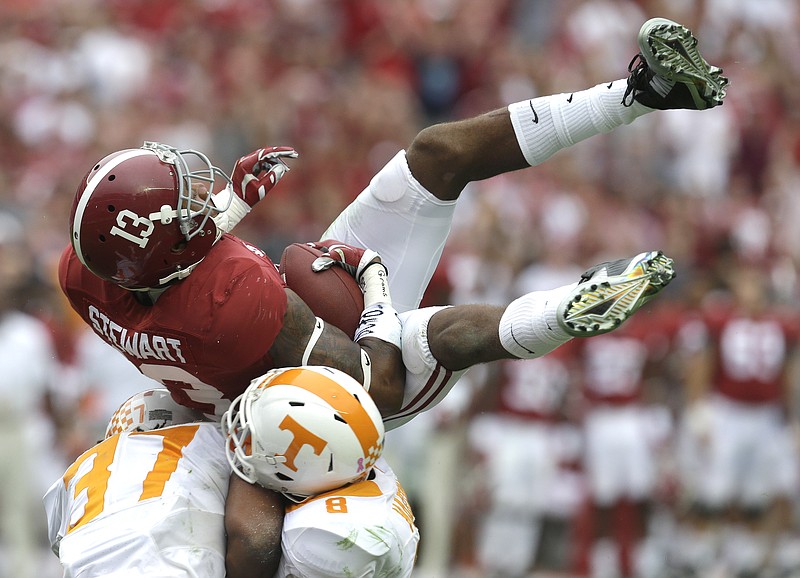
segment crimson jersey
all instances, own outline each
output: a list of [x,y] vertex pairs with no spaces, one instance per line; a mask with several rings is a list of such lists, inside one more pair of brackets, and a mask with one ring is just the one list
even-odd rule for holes
[[635,316],[614,332],[581,340],[578,345],[581,367],[584,399],[591,405],[596,404],[622,405],[641,402],[648,366],[654,360],[666,354],[670,339],[668,329],[660,323],[660,315],[658,318],[652,310],[649,315]]
[[574,340],[561,346],[542,357],[522,362],[515,360],[506,360],[501,363],[502,371],[498,391],[498,412],[505,414],[537,421],[552,422],[560,421],[564,413],[570,386],[574,378],[574,361],[575,344]]
[[797,342],[797,318],[773,311],[755,315],[742,314],[731,308],[721,308],[706,313],[704,320],[710,345],[714,348],[715,362],[714,386],[718,392],[734,400],[750,403],[779,402],[783,397],[784,383],[784,372],[790,352]]
[[235,237],[225,234],[190,275],[165,291],[153,305],[142,305],[132,292],[97,277],[81,264],[70,245],[63,252],[59,266],[59,282],[71,305],[101,338],[124,354],[142,373],[167,387],[177,402],[219,418],[234,398],[243,392],[251,380],[273,368],[274,364],[268,352],[283,325],[287,302],[284,285],[275,265],[261,250]]

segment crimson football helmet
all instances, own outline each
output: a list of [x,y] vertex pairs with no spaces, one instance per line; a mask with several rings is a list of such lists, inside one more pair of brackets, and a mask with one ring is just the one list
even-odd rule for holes
[[[145,290],[162,287],[174,280],[184,278],[200,263],[223,232],[214,220],[229,207],[215,205],[215,179],[220,176],[228,186],[231,181],[226,173],[213,165],[204,154],[193,150],[179,150],[164,144],[145,142],[141,148],[118,151],[103,158],[85,176],[77,190],[70,217],[70,236],[72,245],[81,263],[96,275],[131,290]],[[198,194],[201,183],[207,190],[207,194]]]
[[163,388],[154,388],[135,394],[125,401],[114,414],[108,423],[104,440],[118,433],[133,432],[145,432],[185,423],[207,421],[204,415],[179,404],[172,398],[168,390]]
[[341,371],[326,367],[305,366],[286,369],[277,369],[253,380],[243,394],[236,398],[222,418],[222,430],[226,438],[226,455],[235,473],[244,480],[281,493],[292,501],[301,502],[314,495],[365,479],[383,449],[384,429],[380,413],[370,396],[356,380]]

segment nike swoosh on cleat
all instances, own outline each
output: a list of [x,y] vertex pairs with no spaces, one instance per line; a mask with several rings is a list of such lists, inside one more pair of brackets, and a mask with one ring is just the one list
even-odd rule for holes
[[569,98],[567,100],[568,103],[571,103],[573,99],[574,95],[574,93],[572,94],[570,94]]

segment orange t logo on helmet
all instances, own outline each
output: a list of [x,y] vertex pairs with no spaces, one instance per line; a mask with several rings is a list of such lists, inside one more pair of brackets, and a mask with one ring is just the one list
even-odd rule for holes
[[316,455],[320,455],[323,450],[328,444],[325,440],[317,436],[297,422],[291,416],[287,415],[280,425],[279,429],[293,433],[293,439],[289,446],[283,455],[286,459],[284,465],[293,471],[297,471],[294,461],[302,448],[307,445],[311,446]]

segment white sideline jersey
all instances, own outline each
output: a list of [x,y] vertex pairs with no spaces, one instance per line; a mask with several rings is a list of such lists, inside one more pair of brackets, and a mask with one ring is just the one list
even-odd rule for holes
[[64,568],[64,578],[117,578],[139,576],[151,578],[221,578],[225,576],[225,551],[224,510],[231,470],[224,455],[224,441],[217,424],[208,422],[174,426],[148,432],[116,434],[83,453],[50,488],[44,496],[50,544]]
[[405,493],[386,461],[382,457],[377,463],[369,479],[317,496],[301,504],[288,506],[284,522],[282,541],[283,556],[277,578],[353,578],[384,577],[401,578],[410,576],[415,562],[419,534]]

